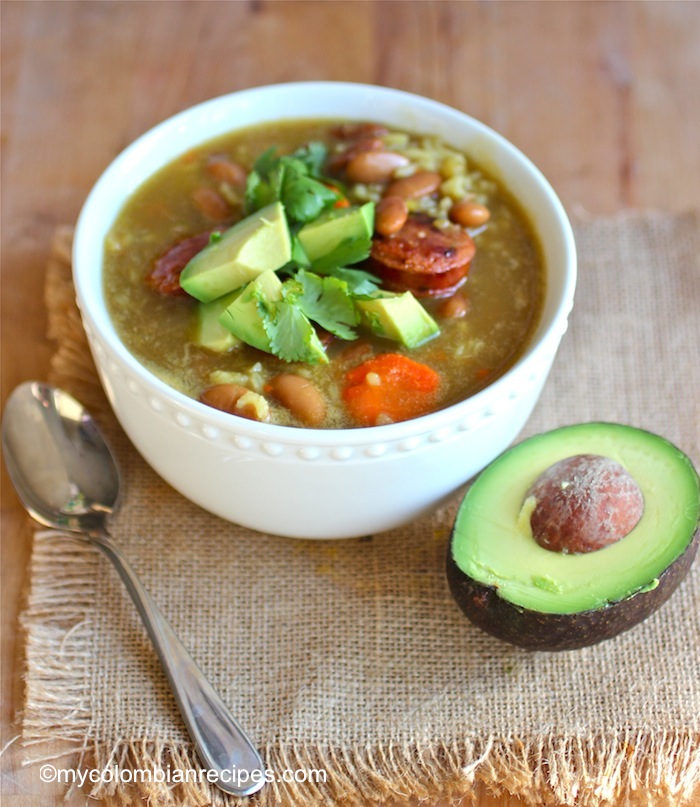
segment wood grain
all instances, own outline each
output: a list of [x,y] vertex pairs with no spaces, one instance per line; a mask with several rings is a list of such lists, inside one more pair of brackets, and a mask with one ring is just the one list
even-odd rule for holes
[[[2,401],[21,380],[46,377],[52,347],[46,339],[42,288],[51,235],[57,224],[73,222],[92,184],[115,155],[134,138],[165,117],[209,97],[252,86],[283,81],[326,79],[377,83],[426,95],[464,110],[497,129],[529,155],[549,178],[572,213],[604,214],[627,209],[656,208],[679,212],[700,203],[700,102],[700,4],[689,2],[334,2],[265,2],[25,2],[6,0],[0,4],[2,36]],[[2,749],[17,733],[17,711],[21,704],[21,637],[16,620],[26,588],[30,533],[2,469]],[[2,755],[2,800],[9,807],[34,807],[53,803],[55,789],[39,784],[36,769],[21,769],[21,753],[16,742]],[[477,804],[515,806],[517,799],[496,799],[481,793]],[[69,804],[84,804],[85,797],[78,794]]]

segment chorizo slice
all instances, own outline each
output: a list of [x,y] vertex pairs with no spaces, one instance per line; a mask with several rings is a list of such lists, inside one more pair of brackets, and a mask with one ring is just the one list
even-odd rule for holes
[[167,249],[160,257],[156,259],[152,268],[146,278],[147,285],[159,294],[167,296],[179,296],[188,294],[181,287],[179,281],[180,274],[189,261],[197,254],[208,245],[212,232],[221,232],[224,228],[219,227],[202,232],[179,241]]
[[372,270],[382,279],[388,288],[399,291],[409,290],[418,296],[442,296],[452,293],[465,279],[475,252],[474,240],[461,229],[438,229],[429,217],[423,214],[416,214],[408,217],[402,228],[391,236],[374,236],[371,254]]
[[424,273],[396,270],[380,264],[375,261],[370,261],[369,271],[381,278],[383,287],[390,291],[401,292],[410,291],[417,297],[431,297],[438,298],[450,296],[465,282],[470,265],[469,263],[462,265],[441,273]]
[[469,263],[474,256],[475,246],[473,239],[464,231],[456,228],[447,230],[438,229],[429,217],[423,214],[409,215],[400,231],[386,237],[377,236],[373,241],[371,256],[377,262],[395,270],[425,274],[440,274]]

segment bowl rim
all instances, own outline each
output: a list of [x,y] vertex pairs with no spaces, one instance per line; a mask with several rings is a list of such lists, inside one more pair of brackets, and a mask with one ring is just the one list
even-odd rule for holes
[[[430,98],[395,88],[364,83],[332,81],[298,81],[256,86],[213,97],[181,110],[145,131],[121,151],[101,173],[85,200],[76,223],[73,247],[73,280],[78,305],[85,328],[96,332],[132,374],[185,412],[218,428],[238,435],[296,445],[312,443],[323,446],[352,445],[391,441],[438,430],[466,417],[471,409],[482,410],[512,387],[513,378],[528,371],[544,348],[555,340],[554,354],[572,308],[577,276],[576,246],[572,227],[563,205],[549,182],[537,166],[509,140],[483,122],[460,110]],[[336,429],[318,429],[257,422],[231,416],[199,402],[162,381],[135,357],[122,341],[108,316],[99,322],[89,304],[95,295],[104,303],[100,254],[99,283],[90,277],[86,267],[95,261],[90,241],[91,227],[103,218],[98,212],[99,203],[113,182],[146,152],[152,152],[163,138],[201,116],[211,116],[230,105],[245,105],[253,101],[276,96],[280,93],[312,96],[317,93],[345,94],[357,99],[366,93],[376,104],[382,99],[440,117],[448,117],[492,143],[516,162],[538,188],[556,222],[565,267],[561,291],[546,326],[542,331],[542,311],[536,330],[522,354],[504,374],[471,396],[434,412],[402,422],[371,426]],[[173,154],[161,159],[122,196],[100,238],[100,246],[128,196],[152,174],[198,143],[204,143],[219,135],[214,133],[186,143]],[[274,114],[258,122],[324,117],[302,111],[297,116]],[[344,117],[348,119],[367,120],[367,116],[359,116],[351,109]],[[523,200],[515,196],[524,213],[530,214]],[[382,122],[381,106],[373,119]],[[229,126],[222,129],[221,134],[236,129]],[[429,120],[425,132],[430,135]]]

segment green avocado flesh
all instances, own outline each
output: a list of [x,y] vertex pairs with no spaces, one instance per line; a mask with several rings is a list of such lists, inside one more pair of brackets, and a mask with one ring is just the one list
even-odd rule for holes
[[180,286],[191,296],[203,302],[210,302],[237,289],[266,271],[279,269],[289,261],[291,256],[291,241],[283,206],[278,201],[242,219],[192,258],[180,274]]
[[[561,428],[524,441],[502,455],[480,474],[463,500],[455,524],[450,552],[457,567],[473,580],[496,589],[500,598],[525,609],[554,614],[568,614],[597,609],[655,587],[661,574],[688,548],[700,521],[700,481],[689,459],[666,439],[633,427],[604,423],[591,423]],[[532,536],[528,514],[523,505],[529,486],[549,467],[562,459],[581,454],[597,454],[620,462],[641,489],[644,499],[644,512],[637,526],[618,542],[597,551],[580,554],[562,554],[541,547]]]

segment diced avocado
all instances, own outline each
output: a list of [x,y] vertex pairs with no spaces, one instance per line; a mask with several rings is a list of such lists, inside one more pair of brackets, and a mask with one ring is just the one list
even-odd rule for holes
[[187,293],[203,302],[209,302],[235,290],[267,270],[277,270],[287,263],[291,256],[291,240],[283,205],[279,202],[275,202],[243,219],[198,253],[185,267],[180,276],[180,285]]
[[[616,423],[587,423],[563,427],[531,437],[505,452],[483,471],[471,485],[460,506],[453,529],[447,561],[447,574],[451,592],[466,615],[478,626],[497,637],[529,649],[560,650],[587,646],[611,637],[638,624],[666,601],[688,572],[700,542],[700,479],[689,458],[664,438],[646,431]],[[620,465],[638,487],[643,499],[643,512],[635,527],[604,548],[580,552],[549,549],[535,538],[533,522],[535,507],[546,503],[552,514],[555,499],[566,503],[567,538],[589,518],[594,526],[610,526],[632,502],[628,492],[613,500],[620,477],[599,474],[603,457]],[[538,482],[573,460],[577,470],[571,478],[558,480],[558,491],[543,489],[530,501]],[[595,463],[596,474],[585,473],[583,463]]]
[[411,292],[395,293],[380,291],[366,298],[358,299],[356,304],[363,322],[376,334],[396,341],[411,349],[438,335],[439,331],[438,325]]
[[282,284],[274,270],[266,270],[249,283],[223,311],[218,318],[218,322],[235,336],[244,342],[263,351],[271,352],[271,346],[269,338],[265,330],[259,306],[273,303],[282,299]]
[[326,271],[333,267],[350,265],[365,259],[369,254],[374,225],[374,203],[370,202],[358,207],[353,207],[334,209],[323,214],[318,218],[302,227],[297,237],[312,266],[315,271]]
[[237,291],[219,298],[210,302],[198,302],[191,341],[202,348],[221,353],[226,352],[240,345],[240,340],[218,321],[219,316],[235,299],[240,292]]

